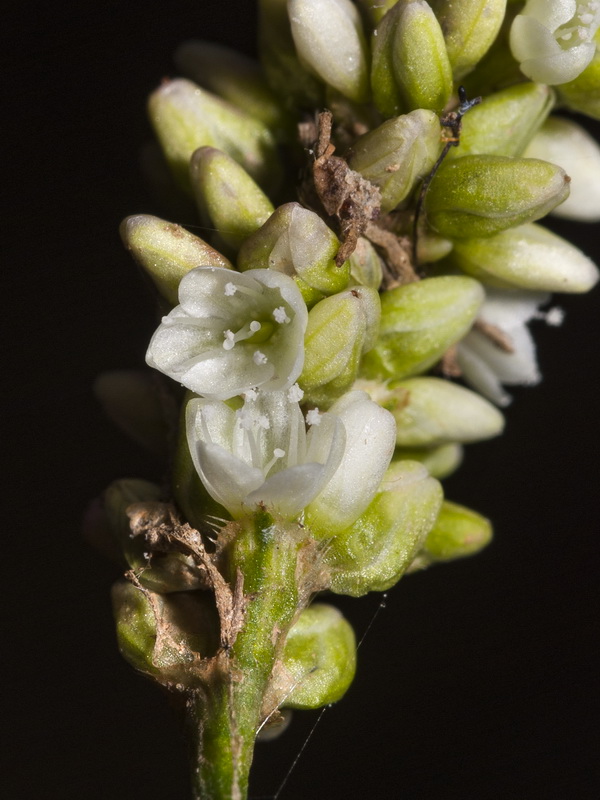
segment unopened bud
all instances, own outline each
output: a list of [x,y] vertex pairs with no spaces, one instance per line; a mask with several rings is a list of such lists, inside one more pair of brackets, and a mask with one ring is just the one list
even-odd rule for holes
[[118,644],[121,654],[134,668],[171,689],[200,689],[203,683],[202,659],[214,656],[219,644],[219,621],[213,597],[209,592],[180,592],[166,596],[137,587],[125,579],[114,584],[112,591],[113,611],[116,623]]
[[225,152],[243,166],[254,179],[268,187],[275,187],[279,182],[281,169],[277,158],[273,136],[263,123],[199,87],[190,81],[179,79],[163,83],[149,98],[149,110],[150,118],[172,171],[182,187],[189,191],[189,162],[194,151],[203,146],[217,147]]
[[200,266],[211,266],[231,268],[231,262],[200,238],[192,234],[180,225],[166,221],[154,216],[142,214],[128,217],[121,223],[120,232],[124,245],[131,253],[138,264],[146,271],[163,297],[172,305],[178,304],[178,288],[182,277],[193,268]]
[[347,288],[349,276],[349,265],[337,266],[334,259],[340,245],[339,241],[333,232],[317,214],[295,203],[288,203],[277,208],[265,223],[245,241],[238,255],[237,264],[240,270],[271,268],[300,279],[310,287],[325,295],[333,294]]
[[437,480],[431,478],[422,464],[408,461],[397,461],[390,466],[379,491],[367,509],[353,525],[333,538],[324,558],[332,570],[331,590],[339,594],[361,596],[371,591],[385,591],[396,583],[413,561],[423,544],[438,515],[443,496],[441,487]]
[[359,237],[354,251],[348,260],[352,282],[356,284],[378,290],[381,284],[383,276],[383,271],[381,259],[372,245],[366,238]]
[[305,393],[305,400],[318,405],[327,406],[350,387],[356,378],[362,354],[373,346],[378,332],[380,313],[380,300],[377,292],[367,287],[355,287],[319,301],[309,312],[305,341],[305,357],[303,369],[298,382]]
[[596,141],[588,132],[571,120],[552,116],[545,123],[530,143],[525,152],[524,157],[541,159],[561,166],[571,178],[570,193],[566,200],[551,212],[555,216],[587,222],[600,222],[600,147]]
[[208,218],[216,229],[220,238],[230,247],[237,250],[245,240],[263,224],[273,211],[273,207],[269,199],[242,166],[226,153],[211,147],[202,147],[195,151],[192,157],[190,167],[191,182],[200,211]]
[[500,288],[518,288],[541,291],[572,293],[582,293],[590,290],[598,281],[598,270],[594,263],[576,247],[555,234],[536,224],[528,224],[507,230],[488,238],[457,240],[449,259],[453,265],[485,283]]
[[573,80],[557,87],[561,104],[565,105],[570,109],[587,115],[596,119],[600,119],[600,46],[600,33],[597,33],[595,38],[596,44],[596,51],[590,63],[582,73]]
[[350,0],[287,0],[292,35],[300,60],[315,74],[346,97],[358,103],[365,102],[369,96],[369,86],[366,49],[366,44],[358,11]]
[[421,556],[430,562],[447,561],[471,555],[478,552],[490,543],[492,536],[492,526],[488,519],[465,507],[448,501],[444,501],[437,520],[426,538]]
[[459,239],[488,236],[514,226],[539,219],[565,200],[569,193],[569,177],[560,167],[541,160],[484,155],[470,155],[452,161],[442,166],[430,186],[425,203],[428,223],[442,236]]
[[432,448],[398,448],[396,449],[393,461],[402,460],[418,461],[425,467],[431,476],[440,480],[445,478],[452,474],[460,465],[463,459],[463,446],[453,443],[451,443]]
[[354,143],[349,161],[351,167],[372,183],[381,189],[381,211],[387,212],[393,209],[409,195],[418,180],[430,172],[440,152],[440,124],[437,115],[432,111],[418,109],[408,114],[389,119],[377,128],[361,137]]
[[462,338],[471,326],[484,299],[484,293],[480,284],[473,279],[460,276],[442,276],[400,286],[383,294],[381,298],[382,308],[380,335],[375,347],[364,356],[362,368],[365,378],[404,378],[424,372],[436,363],[450,346]]

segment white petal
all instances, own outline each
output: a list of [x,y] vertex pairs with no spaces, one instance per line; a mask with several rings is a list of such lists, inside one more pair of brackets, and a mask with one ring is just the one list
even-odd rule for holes
[[315,496],[318,492],[323,482],[324,466],[313,463],[299,465],[286,469],[271,476],[255,491],[249,494],[244,501],[244,506],[248,508],[253,507],[258,503],[264,503],[267,508],[274,508],[283,516],[289,519],[296,517]]
[[245,497],[263,484],[264,478],[261,470],[246,463],[218,445],[197,442],[195,449],[191,451],[193,460],[197,471],[205,487],[211,496],[228,510],[235,518],[243,514],[242,504]]
[[459,344],[457,350],[457,360],[464,378],[469,384],[483,395],[501,407],[509,405],[512,399],[510,395],[504,391],[498,377],[484,359],[471,348],[468,335]]

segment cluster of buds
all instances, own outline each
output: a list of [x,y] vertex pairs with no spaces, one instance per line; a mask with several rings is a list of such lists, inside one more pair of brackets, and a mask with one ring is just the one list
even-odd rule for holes
[[[536,223],[549,212],[584,221],[600,221],[600,148],[580,126],[552,113],[561,105],[600,117],[599,2],[529,0],[525,5],[504,0],[360,0],[260,0],[260,65],[217,45],[192,40],[179,48],[175,62],[186,77],[166,81],[150,96],[149,113],[160,146],[145,153],[146,175],[167,216],[128,216],[121,228],[123,241],[156,290],[161,319],[145,357],[155,373],[110,373],[99,378],[96,391],[111,417],[140,443],[165,455],[171,468],[168,488],[137,480],[116,481],[92,516],[95,531],[107,530],[127,572],[113,592],[120,649],[135,668],[185,698],[196,744],[193,778],[195,796],[210,800],[245,797],[255,735],[282,726],[284,708],[317,708],[341,698],[355,674],[354,632],[335,607],[309,603],[320,590],[355,596],[390,589],[405,573],[476,552],[492,538],[489,520],[445,498],[440,481],[460,466],[464,445],[499,435],[505,423],[500,408],[511,401],[503,385],[537,383],[539,377],[529,320],[561,321],[559,309],[541,310],[552,292],[586,292],[597,282],[597,268],[579,249]],[[187,228],[171,221],[180,213]]]

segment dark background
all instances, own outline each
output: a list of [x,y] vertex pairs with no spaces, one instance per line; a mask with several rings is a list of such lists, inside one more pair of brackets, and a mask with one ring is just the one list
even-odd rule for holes
[[[175,45],[190,36],[211,39],[253,52],[255,3],[173,1],[156,8],[136,0],[124,3],[22,5],[3,24],[9,40],[2,49],[3,105],[10,140],[4,145],[5,237],[10,249],[3,267],[2,360],[6,381],[3,567],[4,602],[11,600],[3,643],[6,700],[2,717],[8,773],[2,782],[6,798],[186,800],[186,761],[178,728],[163,696],[122,662],[115,646],[108,591],[117,571],[80,540],[80,521],[86,504],[117,476],[156,478],[159,468],[106,422],[90,391],[94,377],[102,370],[140,366],[154,323],[154,308],[118,238],[117,225],[125,215],[153,210],[138,172],[138,148],[149,136],[144,99],[162,77],[175,74],[170,58]],[[448,497],[476,508],[495,522],[495,542],[483,555],[406,578],[388,596],[360,650],[358,677],[345,699],[324,714],[280,800],[377,797],[435,800],[454,798],[594,798],[599,791],[595,644],[598,631],[598,337],[598,291],[584,297],[559,299],[567,314],[562,330],[535,326],[545,380],[540,388],[518,391],[503,438],[469,448],[464,466],[446,485]],[[257,746],[252,797],[274,796],[318,714],[297,712],[292,727],[277,742]],[[336,599],[362,636],[382,599],[375,595],[358,600]],[[598,226],[557,226],[599,261]]]

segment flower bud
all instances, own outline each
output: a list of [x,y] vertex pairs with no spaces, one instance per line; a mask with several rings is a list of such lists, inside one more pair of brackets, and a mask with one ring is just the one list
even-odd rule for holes
[[383,271],[381,259],[372,245],[366,238],[359,237],[354,251],[348,260],[350,270],[351,280],[354,284],[368,287],[378,291],[381,284],[383,276]]
[[364,11],[368,16],[368,18],[374,26],[378,24],[384,16],[399,0],[359,0],[359,4],[363,7]]
[[554,92],[548,86],[532,83],[520,83],[484,98],[482,103],[470,109],[463,119],[459,146],[450,149],[447,158],[454,159],[473,154],[484,154],[515,157],[521,155],[529,142],[547,117],[553,105],[555,98]]
[[248,236],[255,232],[266,220],[274,210],[269,199],[239,163],[225,153],[212,147],[200,147],[192,156],[190,167],[191,183],[201,213],[210,220],[216,229],[220,238],[230,247],[237,250]]
[[94,382],[94,392],[105,412],[112,422],[132,439],[151,452],[165,456],[168,448],[169,431],[172,419],[171,397],[163,397],[154,375],[140,370],[116,370],[100,374]]
[[280,104],[263,77],[259,64],[236,50],[214,43],[198,40],[190,40],[177,47],[174,60],[181,72],[197,83],[266,125],[273,131],[282,134],[289,126]]
[[380,336],[373,350],[365,355],[362,367],[365,378],[404,378],[424,372],[436,363],[450,346],[460,340],[471,326],[484,299],[484,293],[479,283],[472,279],[458,276],[445,276],[427,279],[398,287],[383,294],[381,298],[382,310]]
[[483,282],[496,287],[515,288],[553,292],[582,293],[590,290],[598,281],[598,271],[594,263],[576,247],[555,234],[536,224],[526,224],[486,238],[457,240],[449,259],[450,263]]
[[150,118],[171,168],[180,185],[189,191],[189,161],[194,151],[203,146],[220,148],[238,162],[254,179],[268,187],[275,187],[279,182],[281,170],[275,149],[273,136],[264,124],[200,88],[190,81],[179,79],[163,83],[150,97],[149,102]]
[[171,689],[200,689],[203,684],[200,663],[203,658],[214,656],[217,651],[219,640],[219,620],[212,595],[207,592],[179,592],[166,596],[138,588],[125,579],[114,584],[112,591],[113,612],[116,623],[118,644],[121,654],[134,668]]
[[600,147],[593,137],[573,121],[557,117],[550,117],[530,143],[523,155],[528,158],[537,158],[560,165],[571,178],[570,194],[563,203],[551,211],[554,216],[586,222],[600,222]]
[[301,709],[314,709],[337,701],[345,694],[354,677],[356,666],[356,642],[352,627],[335,607],[321,603],[316,603],[303,611],[288,633],[280,663],[275,666],[270,690],[274,695],[275,704],[279,707]]
[[429,4],[423,0],[414,0],[407,2],[400,1],[387,13],[378,27],[374,37],[371,79],[375,104],[384,115],[393,116],[401,110],[429,109],[441,112],[448,102],[452,89],[452,74],[442,30]]
[[365,512],[350,527],[333,538],[324,558],[332,571],[331,588],[333,592],[357,597],[372,591],[385,591],[395,584],[410,565],[421,548],[438,515],[443,496],[440,483],[429,476],[424,466],[415,462],[397,461],[390,466],[379,491]]
[[108,521],[114,536],[118,543],[130,568],[135,571],[141,584],[149,590],[164,593],[198,589],[205,584],[203,575],[190,557],[179,553],[149,553],[143,535],[135,535],[131,525],[134,514],[139,513],[145,503],[156,512],[158,519],[164,504],[159,503],[161,492],[158,486],[143,480],[124,479],[112,483],[105,492],[104,505]]
[[596,52],[594,37],[600,25],[600,8],[595,0],[585,0],[581,3],[574,0],[528,0],[521,14],[517,15],[512,24],[510,34],[510,45],[514,58],[520,63],[521,71],[531,80],[552,85],[563,84],[577,78],[591,62]]
[[447,477],[451,474],[459,467],[462,462],[463,456],[463,446],[453,443],[451,443],[432,448],[397,448],[392,463],[401,460],[418,461],[425,467],[431,476],[440,480]]
[[150,215],[141,214],[127,217],[120,226],[120,232],[124,245],[131,253],[136,261],[148,274],[163,297],[172,305],[176,305],[178,301],[178,287],[183,276],[192,269],[199,266],[212,266],[230,268],[232,263],[200,238],[194,235],[181,226]]
[[496,38],[505,16],[506,0],[461,0],[457,2],[450,0],[432,0],[431,4],[443,31],[447,50],[455,82],[473,70],[486,53]]
[[383,404],[394,416],[397,426],[396,444],[401,447],[429,447],[449,443],[468,443],[491,438],[501,433],[504,426],[503,416],[493,405],[475,393],[449,381],[431,377],[419,377],[397,382],[389,392],[392,396],[388,402]]
[[438,117],[434,112],[418,109],[410,113],[388,120],[374,130],[362,136],[354,143],[349,160],[350,167],[381,189],[381,209],[384,213],[393,209],[409,195],[418,180],[430,172],[439,154],[441,129]]
[[362,354],[373,346],[378,332],[380,313],[380,299],[376,291],[367,287],[356,287],[324,299],[316,304],[309,313],[305,341],[305,362],[298,383],[305,393],[307,402],[327,406],[350,387],[356,378]]
[[348,284],[350,269],[348,263],[339,268],[333,260],[341,244],[334,233],[317,214],[296,203],[288,203],[277,208],[265,223],[245,241],[238,255],[238,268],[243,271],[260,268],[270,268],[299,279],[303,283],[323,294],[330,295],[344,290]]
[[325,82],[356,103],[367,102],[369,95],[366,44],[358,11],[350,0],[288,0],[288,9],[292,34],[297,52],[302,63]]
[[490,521],[479,514],[463,506],[444,500],[438,518],[426,538],[422,553],[418,555],[418,560],[422,560],[421,566],[425,566],[429,563],[441,561],[448,561],[474,554],[478,552],[490,543],[492,536],[492,527]]
[[425,200],[428,222],[440,235],[457,239],[488,236],[514,226],[533,221],[543,216],[566,199],[569,193],[569,178],[560,167],[541,160],[484,155],[469,155],[443,165],[432,182]]
[[560,102],[571,110],[583,113],[596,119],[600,119],[600,47],[600,33],[597,33],[595,38],[596,42],[596,51],[590,63],[583,72],[573,80],[562,84],[558,88]]

